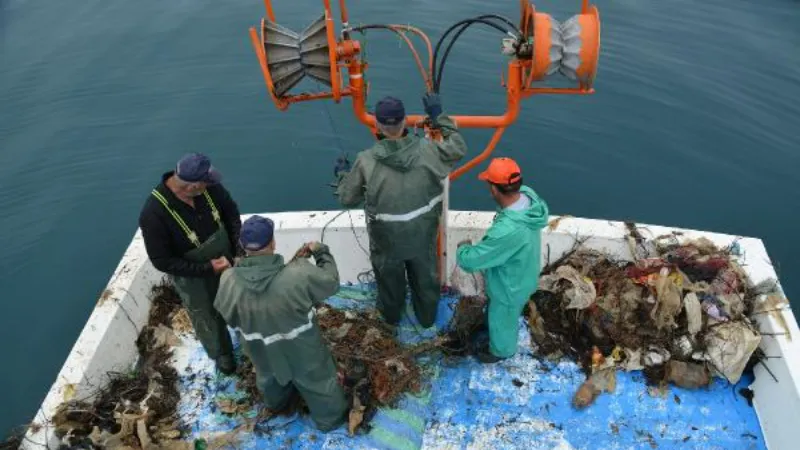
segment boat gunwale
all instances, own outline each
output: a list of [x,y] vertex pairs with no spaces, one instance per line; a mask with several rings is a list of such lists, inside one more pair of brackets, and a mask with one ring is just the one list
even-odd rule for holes
[[[151,265],[145,250],[140,229],[135,234],[46,396],[24,438],[21,449],[57,447],[57,439],[49,420],[63,401],[91,394],[109,371],[131,366],[136,358],[135,340],[140,328],[145,324],[149,307],[149,290],[165,276]],[[763,336],[761,346],[767,355],[782,357],[768,361],[770,370],[777,380],[761,364],[755,368],[755,379],[751,386],[755,393],[754,404],[767,447],[771,449],[790,448],[800,419],[800,342],[790,338],[800,336],[797,322],[790,307],[780,311],[791,336],[782,335],[781,323],[771,313],[757,316],[756,321],[761,331],[778,334]],[[303,241],[320,240],[323,234],[337,259],[349,252],[366,252],[368,248],[364,213],[360,210],[346,211],[314,211],[263,213],[274,220],[278,252],[291,254]],[[546,243],[550,244],[550,258],[555,259],[569,250],[576,236],[589,237],[586,246],[629,259],[631,255],[625,243],[629,232],[625,222],[558,216],[551,216],[552,227],[544,228],[542,254],[546,257]],[[681,240],[705,237],[723,248],[737,241],[746,261],[744,270],[755,284],[773,278],[780,283],[761,239],[703,231],[637,223],[636,228],[648,239],[673,234]],[[447,219],[449,236],[446,250],[451,262],[458,242],[464,239],[478,240],[491,224],[495,213],[484,211],[450,211]],[[368,256],[358,264],[340,264],[341,282],[357,282],[357,273],[370,269]],[[361,248],[353,247],[352,237]],[[243,214],[242,221],[253,215]]]

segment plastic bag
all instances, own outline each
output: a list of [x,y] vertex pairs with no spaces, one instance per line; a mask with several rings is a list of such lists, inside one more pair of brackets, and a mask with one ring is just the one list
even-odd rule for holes
[[759,345],[761,337],[757,332],[742,322],[727,322],[711,328],[705,338],[707,358],[714,370],[733,384],[738,382],[750,357]]
[[450,282],[451,287],[462,296],[481,297],[485,298],[485,281],[482,272],[467,273],[456,264],[456,266],[451,273]]
[[709,385],[711,381],[710,376],[705,366],[701,364],[696,364],[673,360],[670,360],[666,366],[666,370],[665,377],[667,381],[672,383],[677,386],[688,389],[694,389],[703,387]]
[[696,294],[691,292],[684,297],[684,307],[688,322],[688,331],[693,338],[702,328],[702,311],[700,303]]
[[556,293],[560,290],[555,286],[562,280],[568,281],[571,286],[564,291],[564,295],[570,302],[566,309],[584,309],[595,303],[596,297],[596,290],[593,283],[589,280],[585,278],[573,267],[564,265],[559,267],[554,274],[546,275],[541,277],[539,289]]
[[665,268],[660,272],[658,277],[655,282],[655,286],[657,294],[657,304],[651,313],[651,317],[655,322],[656,326],[659,330],[667,326],[672,327],[676,326],[675,317],[681,309],[681,290],[675,283],[674,278],[669,276],[669,270]]

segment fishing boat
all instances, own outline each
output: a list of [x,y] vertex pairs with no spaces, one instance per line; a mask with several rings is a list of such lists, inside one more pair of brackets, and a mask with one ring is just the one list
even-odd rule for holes
[[[496,364],[481,364],[472,356],[453,358],[426,356],[422,387],[374,413],[368,430],[354,434],[345,427],[326,433],[318,432],[303,414],[259,418],[251,410],[221,409],[219,398],[236,400],[240,390],[235,377],[218,374],[190,330],[175,330],[169,361],[177,376],[177,408],[181,439],[198,449],[220,436],[234,436],[227,448],[390,448],[394,449],[497,448],[751,448],[794,449],[800,432],[800,328],[789,306],[782,306],[750,318],[759,335],[758,347],[768,359],[753,366],[732,384],[718,377],[702,389],[654,390],[645,383],[640,371],[620,372],[611,391],[601,395],[586,410],[574,407],[573,395],[587,379],[577,362],[566,359],[551,361],[538,358],[524,317],[520,318],[519,351],[514,357]],[[488,147],[446,179],[439,252],[443,288],[450,286],[457,241],[480,239],[492,223],[494,211],[449,211],[447,196],[452,183],[488,158],[507,127],[515,121],[522,100],[531,96],[552,94],[591,95],[600,49],[600,18],[596,7],[584,1],[579,14],[561,24],[522,0],[519,25],[493,14],[462,21],[450,28],[435,49],[422,31],[407,25],[350,26],[344,0],[340,1],[340,33],[337,37],[330,1],[323,1],[325,13],[299,34],[277,24],[271,1],[265,0],[266,16],[250,34],[269,94],[280,111],[297,102],[351,98],[355,117],[374,132],[376,119],[366,110],[364,76],[367,66],[354,35],[367,29],[381,29],[396,33],[409,43],[427,87],[437,93],[449,49],[464,29],[473,24],[490,26],[504,32],[501,47],[510,60],[505,82],[508,105],[506,113],[495,116],[452,116],[459,126],[496,129]],[[90,401],[110,380],[109,374],[129,373],[141,358],[137,341],[149,318],[153,289],[164,284],[165,278],[148,260],[141,234],[137,231],[31,424],[20,448],[57,448],[65,441],[52,422],[62,404],[77,400]],[[736,261],[752,284],[775,280],[775,294],[786,299],[762,240],[689,229],[555,216],[542,234],[542,261],[553,262],[572,251],[579,237],[582,246],[623,261],[638,261],[636,246],[667,236],[679,243],[704,238],[719,248],[736,248]],[[371,270],[365,214],[361,210],[262,213],[275,221],[277,251],[288,256],[308,241],[321,241],[330,246],[340,269],[341,290],[327,302],[334,307],[358,309],[374,306],[374,286],[363,276]],[[435,327],[421,331],[410,316],[402,320],[398,340],[412,343],[434,338],[447,328],[457,298],[444,288]],[[307,76],[328,85],[331,91],[311,94],[290,92]],[[411,43],[408,34],[417,34],[430,49],[427,69]],[[578,86],[554,88],[537,85],[556,73],[566,76]],[[408,126],[424,129],[435,139],[437,130],[422,115],[409,115]],[[150,441],[149,430],[138,429],[138,442]],[[455,31],[450,47],[443,47],[444,37]],[[118,420],[126,411],[114,411]]]
[[[749,448],[794,449],[800,410],[800,344],[790,336],[800,336],[796,319],[789,308],[780,312],[789,332],[770,314],[757,321],[760,331],[776,335],[762,339],[761,346],[771,357],[767,367],[756,366],[752,379],[745,379],[739,384],[754,391],[753,408],[728,385],[718,385],[707,391],[679,390],[680,405],[672,397],[651,397],[644,383],[633,376],[620,378],[616,393],[603,396],[586,412],[575,411],[570,402],[583,377],[575,364],[561,363],[549,368],[530,355],[529,337],[520,337],[520,353],[510,361],[495,365],[480,365],[472,357],[452,367],[442,364],[426,405],[405,404],[397,408],[412,425],[381,425],[403,437],[398,442],[410,442],[422,448],[648,448],[651,442],[661,448]],[[22,448],[58,448],[58,440],[50,423],[60,403],[93,393],[110,373],[128,371],[138,359],[137,336],[147,321],[150,292],[164,277],[149,263],[140,233],[136,233],[37,414]],[[323,239],[337,259],[344,291],[360,284],[359,275],[371,269],[369,258],[361,248],[369,248],[363,214],[359,211],[265,213],[276,222],[276,240],[279,253],[290,254],[306,242]],[[583,245],[623,258],[631,258],[628,228],[624,223],[563,217],[556,228],[543,231],[543,245],[554,260],[571,249],[577,235],[590,238]],[[707,238],[722,248],[738,241],[743,266],[754,282],[777,278],[764,245],[759,239],[658,226],[639,225],[653,236],[677,234],[683,239]],[[312,442],[313,425],[300,421],[269,442],[275,447],[260,447],[255,439],[243,448],[385,448],[374,441],[348,437],[345,430],[318,435]],[[196,436],[209,436],[238,427],[239,423],[196,402],[198,386],[182,382],[186,417]],[[480,238],[492,221],[493,212],[449,211],[449,256],[454,253],[456,241]],[[213,374],[213,363],[202,356],[198,341],[185,336],[175,353],[174,366],[185,375],[189,360],[193,362],[190,371]]]

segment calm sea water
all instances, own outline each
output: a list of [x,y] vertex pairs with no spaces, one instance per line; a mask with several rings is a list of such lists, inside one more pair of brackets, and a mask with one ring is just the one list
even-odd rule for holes
[[[5,252],[0,262],[0,342],[4,342],[0,386],[0,431],[29,420],[48,390],[137,226],[138,210],[151,188],[184,151],[201,151],[211,155],[243,211],[252,212],[337,208],[327,184],[341,144],[353,153],[371,144],[370,134],[351,117],[349,105],[328,104],[334,123],[331,127],[323,102],[297,106],[280,113],[269,102],[246,30],[264,15],[261,0],[85,1],[0,0],[0,247]],[[763,237],[790,297],[800,290],[800,242],[797,237],[800,174],[800,2],[796,0],[597,0],[603,21],[601,63],[594,97],[536,97],[525,102],[520,119],[506,134],[497,152],[520,160],[527,180],[549,203],[554,214],[636,221]],[[495,33],[478,29],[466,33],[450,58],[441,91],[446,110],[466,114],[493,114],[505,107],[499,72],[505,65]],[[496,12],[517,19],[518,1],[407,0],[402,2],[350,0],[352,23],[414,23],[436,38],[452,22],[481,13]],[[367,36],[372,101],[388,93],[404,98],[410,109],[419,110],[423,86],[405,49],[391,36],[376,32]],[[280,23],[299,30],[321,13],[321,2],[312,0],[275,1]],[[482,184],[468,176],[452,188],[454,209],[492,209]],[[577,11],[579,1],[539,1],[536,7],[563,21]],[[465,133],[475,153],[490,139],[487,131]]]

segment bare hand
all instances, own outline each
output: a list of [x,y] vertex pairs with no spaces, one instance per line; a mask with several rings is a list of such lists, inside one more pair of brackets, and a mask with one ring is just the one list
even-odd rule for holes
[[220,257],[210,261],[214,270],[214,272],[218,274],[223,272],[227,269],[231,267],[231,266],[228,260],[225,256]]

